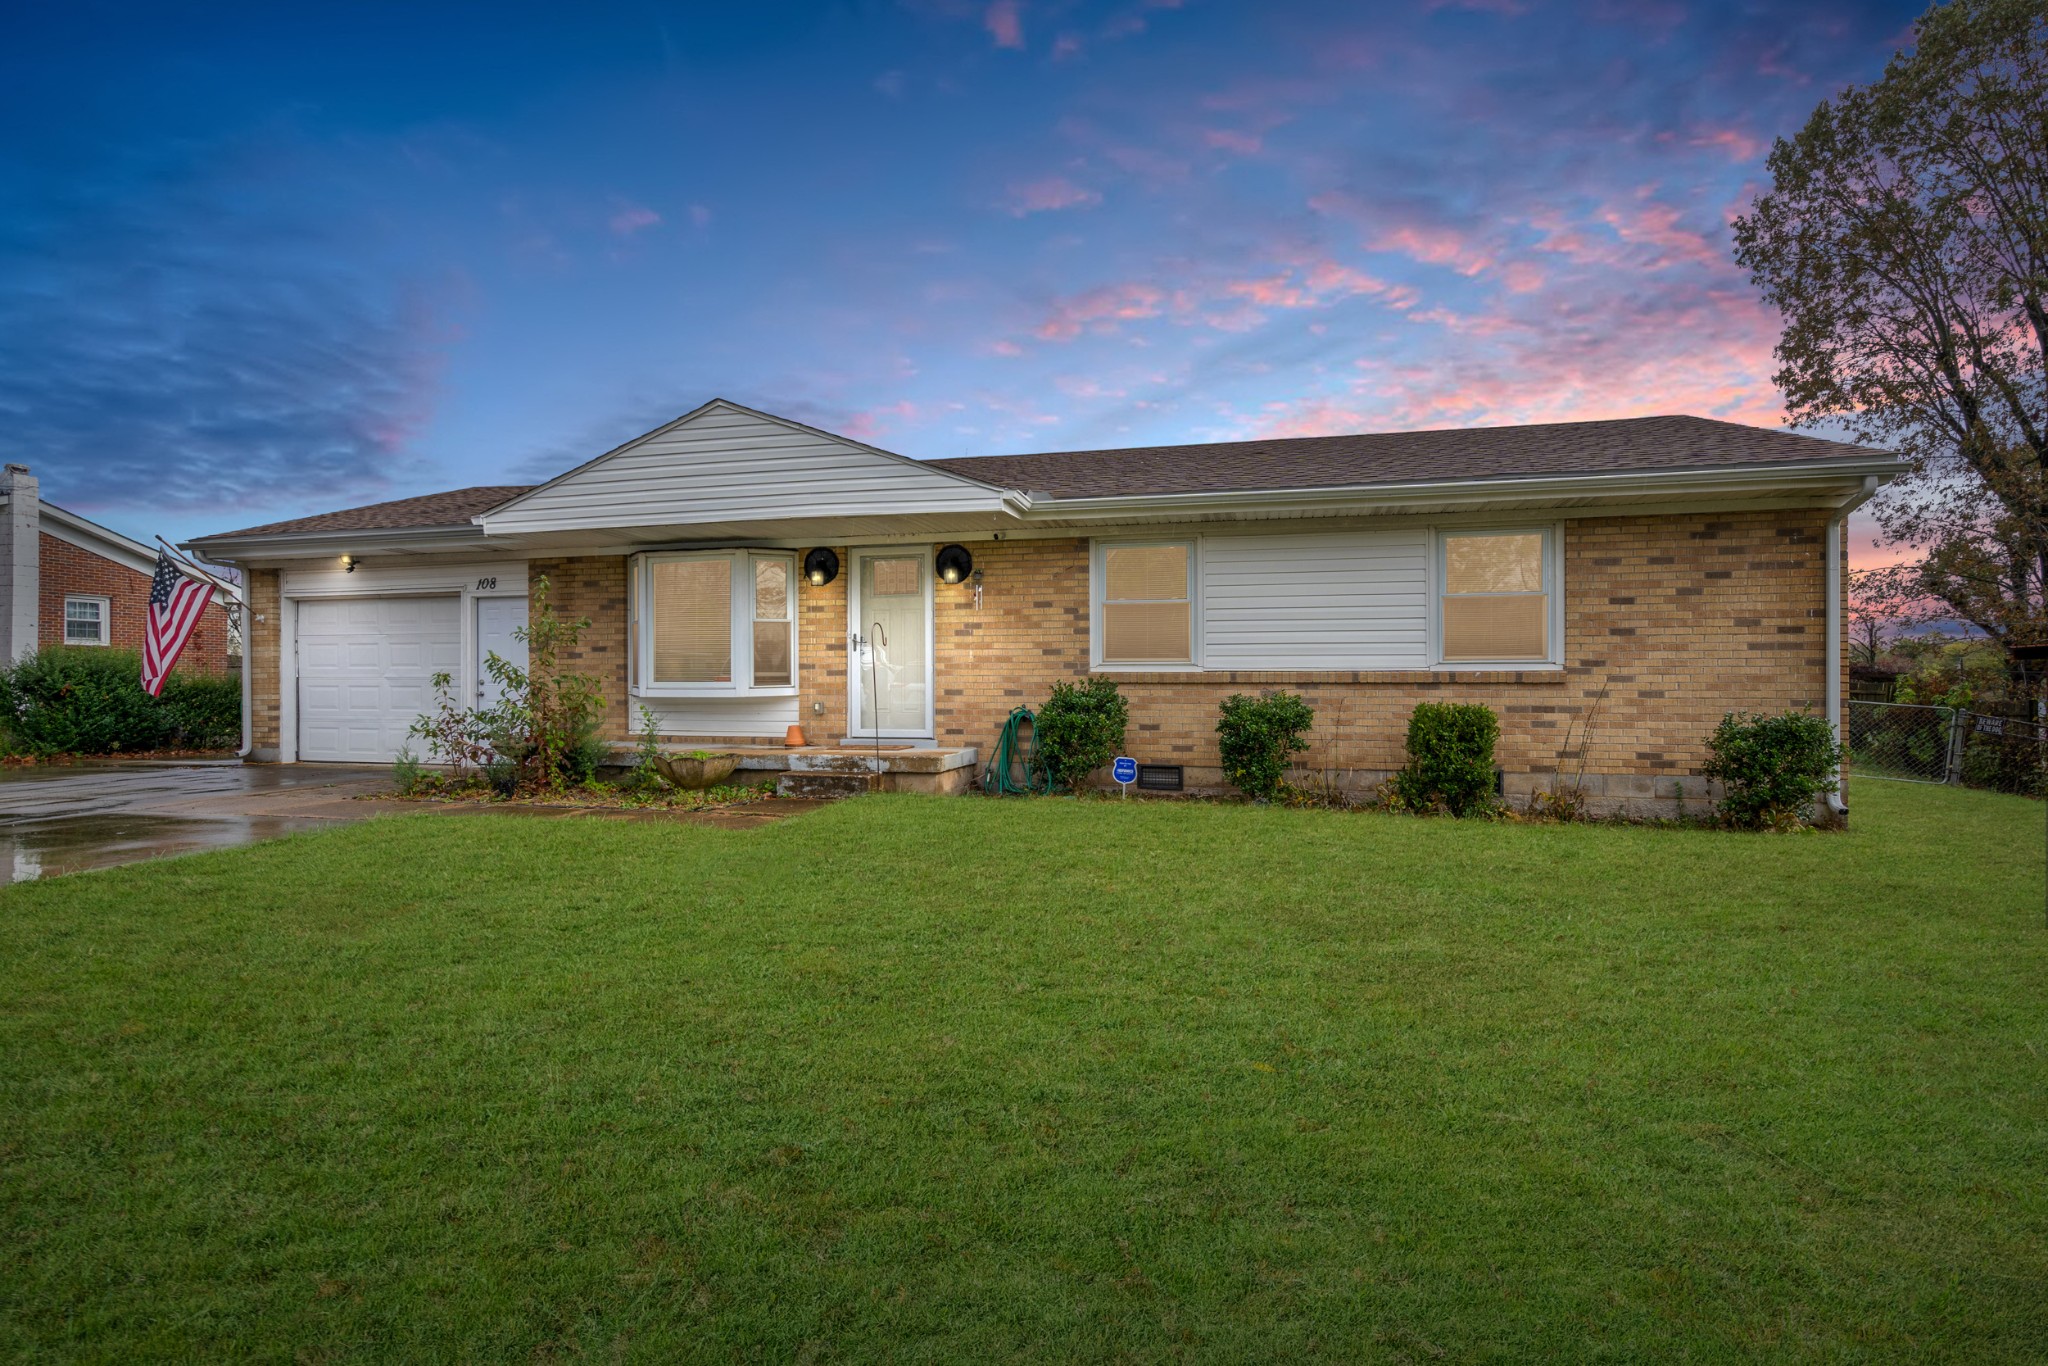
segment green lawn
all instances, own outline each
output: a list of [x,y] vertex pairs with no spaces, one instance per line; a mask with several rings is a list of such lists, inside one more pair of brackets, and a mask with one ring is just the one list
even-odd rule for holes
[[1224,806],[870,798],[758,830],[420,814],[228,852],[17,887],[0,896],[0,1353],[73,1359],[557,1357],[846,1360],[1760,1358],[2038,1359],[2048,1346],[2048,930],[2043,930],[2043,807],[2010,797],[1861,782],[1851,834],[1767,837],[1697,831],[1507,826]]

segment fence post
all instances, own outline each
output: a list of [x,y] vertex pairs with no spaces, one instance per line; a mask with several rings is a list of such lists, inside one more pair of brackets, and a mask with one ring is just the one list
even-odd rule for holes
[[1961,784],[1967,713],[1962,708],[1950,708],[1950,730],[1943,782],[1950,785]]

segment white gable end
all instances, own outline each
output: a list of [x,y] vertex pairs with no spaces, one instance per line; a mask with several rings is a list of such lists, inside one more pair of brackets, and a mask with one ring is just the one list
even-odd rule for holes
[[656,525],[687,526],[782,520],[1003,511],[1004,492],[911,460],[716,400],[693,413],[562,476],[483,516],[484,532],[494,535]]

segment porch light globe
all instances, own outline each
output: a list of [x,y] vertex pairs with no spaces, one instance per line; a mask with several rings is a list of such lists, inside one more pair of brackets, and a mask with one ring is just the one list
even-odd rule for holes
[[936,568],[939,579],[950,586],[964,581],[972,571],[973,565],[971,554],[960,544],[951,544],[941,548],[936,557]]
[[840,562],[835,552],[827,547],[818,547],[805,554],[803,568],[806,579],[813,587],[822,587],[833,581],[839,572]]

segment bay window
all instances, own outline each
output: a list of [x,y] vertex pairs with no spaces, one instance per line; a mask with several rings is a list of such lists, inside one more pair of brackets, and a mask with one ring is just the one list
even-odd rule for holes
[[641,555],[635,579],[639,693],[655,697],[795,691],[794,554],[781,552],[736,550]]

